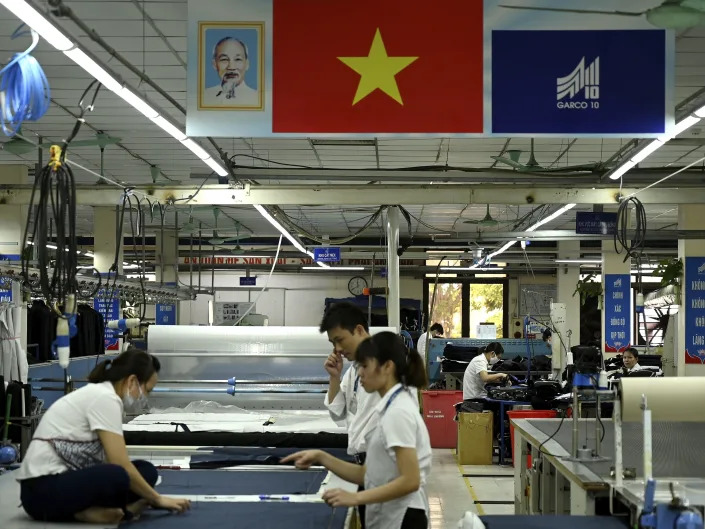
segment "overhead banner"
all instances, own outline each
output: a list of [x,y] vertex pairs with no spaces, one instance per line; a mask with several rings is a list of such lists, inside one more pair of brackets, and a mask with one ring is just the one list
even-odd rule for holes
[[705,364],[705,257],[685,257],[685,272],[683,290],[683,300],[685,319],[685,364]]
[[631,276],[627,274],[605,274],[604,311],[605,327],[604,348],[605,352],[623,352],[630,347],[631,321]]
[[[418,0],[208,0],[189,0],[188,35],[187,135],[194,136],[233,137],[327,137],[508,136],[657,136],[673,123],[674,34],[651,26],[646,18],[532,10],[525,0],[444,0],[442,9],[431,12]],[[594,0],[589,6],[591,10],[641,11],[641,0]],[[583,0],[541,0],[540,8],[586,8]]]

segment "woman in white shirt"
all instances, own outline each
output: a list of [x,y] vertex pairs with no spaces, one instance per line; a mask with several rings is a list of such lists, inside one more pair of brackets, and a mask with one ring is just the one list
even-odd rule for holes
[[147,461],[130,462],[122,431],[123,411],[140,411],[157,382],[160,365],[156,358],[139,349],[129,349],[113,360],[103,361],[88,376],[89,384],[61,398],[50,407],[41,420],[27,451],[17,478],[21,486],[21,501],[26,512],[36,520],[46,522],[68,522],[75,521],[110,524],[135,518],[148,506],[179,512],[187,510],[191,504],[186,500],[165,497],[153,490],[158,478],[157,469]]
[[424,365],[418,353],[407,349],[401,337],[390,332],[382,332],[362,342],[356,352],[360,382],[367,392],[376,392],[382,397],[375,411],[380,416],[376,428],[368,433],[366,463],[363,467],[341,461],[322,451],[317,450],[298,452],[283,459],[281,463],[294,462],[298,468],[306,469],[315,464],[322,465],[347,481],[358,484],[364,484],[365,490],[361,492],[349,492],[339,489],[327,490],[322,497],[332,507],[348,507],[366,504],[366,529],[426,529],[428,525],[428,502],[425,490],[426,480],[430,472],[432,455],[428,431],[419,413],[415,387],[424,387],[427,381]]

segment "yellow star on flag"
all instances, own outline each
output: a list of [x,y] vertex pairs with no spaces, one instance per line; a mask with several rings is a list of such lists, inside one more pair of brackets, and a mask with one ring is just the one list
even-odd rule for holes
[[385,93],[403,106],[403,101],[396,81],[395,76],[415,61],[419,57],[388,57],[379,28],[377,28],[369,53],[367,57],[339,57],[337,58],[361,76],[353,102],[354,105],[371,93],[378,89]]

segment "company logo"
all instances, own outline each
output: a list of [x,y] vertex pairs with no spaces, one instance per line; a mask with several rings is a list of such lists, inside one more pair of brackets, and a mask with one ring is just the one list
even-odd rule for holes
[[614,285],[615,288],[620,288],[622,285],[622,280],[623,279],[619,278],[615,280]]
[[600,88],[600,57],[598,56],[586,68],[586,60],[584,56],[573,71],[567,76],[557,78],[557,107],[560,109],[572,109],[581,110],[590,108],[594,109],[599,108]]
[[702,274],[705,273],[705,263],[704,263],[697,269],[698,274]]

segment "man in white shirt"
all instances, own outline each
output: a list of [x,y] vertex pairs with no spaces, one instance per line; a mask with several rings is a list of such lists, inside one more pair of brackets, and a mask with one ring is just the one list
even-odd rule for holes
[[[324,367],[330,377],[329,388],[324,401],[332,419],[338,423],[345,423],[348,430],[348,454],[353,455],[358,464],[364,464],[366,457],[366,435],[376,428],[378,421],[375,407],[381,401],[378,392],[367,393],[360,383],[355,362],[355,353],[360,343],[370,337],[367,321],[363,312],[357,307],[348,303],[339,303],[332,306],[326,311],[320,326],[320,332],[326,332],[334,350],[325,362]],[[353,363],[343,375],[343,357]],[[358,506],[363,528],[365,516],[364,506]]]
[[202,105],[207,106],[241,106],[260,107],[260,95],[258,91],[248,86],[245,81],[245,76],[250,67],[248,48],[242,41],[233,37],[225,37],[216,44],[213,52],[212,65],[220,79],[220,84],[204,89]]
[[434,323],[427,332],[423,333],[419,338],[417,342],[416,348],[419,354],[422,358],[426,367],[428,366],[427,351],[431,338],[435,338],[442,337],[444,333],[442,325],[438,323]]
[[503,353],[503,346],[498,342],[492,342],[485,347],[483,352],[474,358],[469,364],[464,374],[463,383],[463,400],[487,398],[485,385],[491,382],[504,381],[509,377],[506,373],[500,373],[488,374],[489,366],[495,364],[499,359]]

